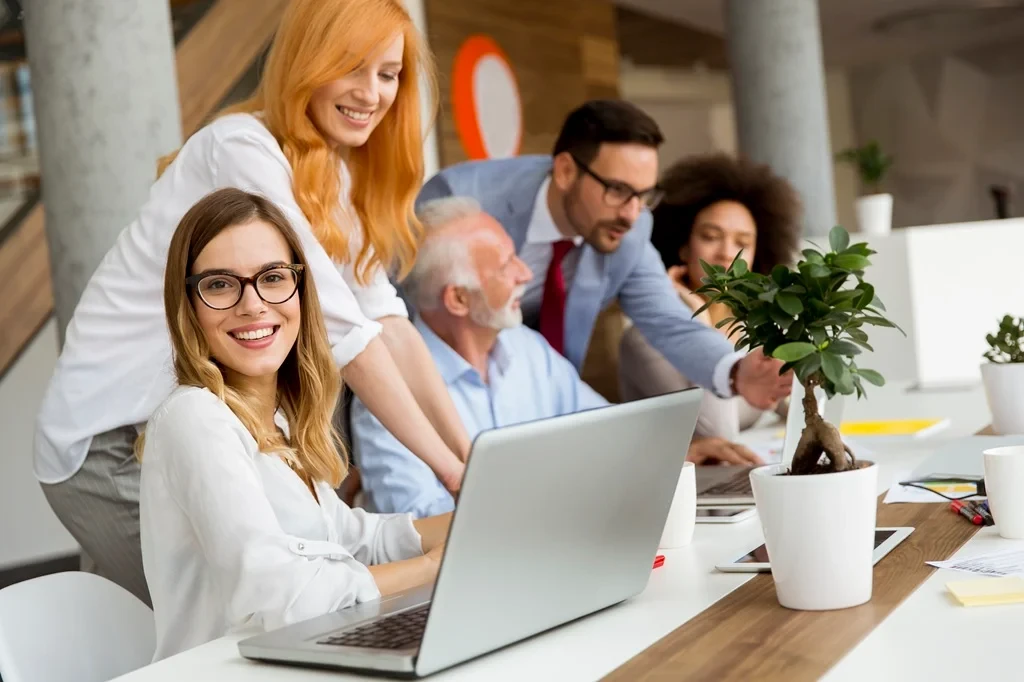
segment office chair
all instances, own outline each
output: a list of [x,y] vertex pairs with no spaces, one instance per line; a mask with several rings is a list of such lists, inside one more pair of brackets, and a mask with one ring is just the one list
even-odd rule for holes
[[0,591],[0,678],[5,682],[103,682],[150,664],[155,650],[155,625],[152,611],[132,594],[107,579],[90,573],[72,571],[48,575],[12,585]]

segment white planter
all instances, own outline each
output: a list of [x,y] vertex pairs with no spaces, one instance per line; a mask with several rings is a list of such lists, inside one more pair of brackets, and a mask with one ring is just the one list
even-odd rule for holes
[[891,194],[885,193],[859,197],[854,204],[860,233],[872,235],[886,235],[891,232],[892,220],[893,198]]
[[779,603],[786,608],[802,610],[829,610],[847,608],[867,602],[872,596],[873,559],[877,496],[877,465],[873,463],[864,468],[838,473],[799,476],[783,475],[789,469],[786,465],[774,464],[756,468],[751,473],[751,481]]
[[1024,363],[983,363],[980,368],[989,408],[992,414],[992,426],[995,433],[1003,435],[1024,434]]

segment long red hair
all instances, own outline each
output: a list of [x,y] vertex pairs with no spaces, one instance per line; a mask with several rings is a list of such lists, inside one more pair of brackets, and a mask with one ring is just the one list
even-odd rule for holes
[[[322,136],[307,112],[314,90],[357,69],[361,62],[386,48],[397,35],[404,35],[403,69],[396,100],[363,147],[351,148],[345,161],[352,178],[350,200],[361,225],[363,239],[354,263],[357,280],[365,283],[377,266],[395,269],[400,278],[411,268],[423,229],[415,215],[414,202],[423,180],[423,123],[420,104],[425,93],[429,98],[432,124],[438,100],[436,68],[428,48],[400,0],[291,0],[274,38],[255,95],[220,113],[262,112],[264,123],[276,138],[292,168],[294,196],[322,246],[336,262],[350,262],[351,221],[340,201],[341,184],[338,169],[343,160]],[[422,93],[421,75],[430,92]]]

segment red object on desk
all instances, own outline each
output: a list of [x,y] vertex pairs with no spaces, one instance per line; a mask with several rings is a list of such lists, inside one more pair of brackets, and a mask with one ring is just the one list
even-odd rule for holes
[[665,555],[656,555],[653,566],[654,570],[655,569],[663,565],[665,559]]

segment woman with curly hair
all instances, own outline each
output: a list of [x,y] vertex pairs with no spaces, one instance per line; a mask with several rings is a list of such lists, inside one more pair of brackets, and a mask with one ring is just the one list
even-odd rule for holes
[[[786,180],[772,172],[770,167],[720,153],[685,158],[665,172],[661,184],[667,194],[655,211],[652,241],[666,267],[668,276],[682,299],[694,312],[707,302],[695,292],[703,276],[700,261],[727,267],[739,253],[752,271],[768,274],[775,265],[792,263],[798,247],[802,208],[796,192]],[[620,345],[619,380],[621,400],[632,400],[682,389],[694,385],[650,346],[639,331],[631,326],[624,334]],[[757,421],[763,413],[739,398],[722,399],[707,393],[695,435],[730,440]],[[730,314],[720,304],[701,313],[698,318],[712,327]],[[784,412],[786,405],[782,402],[776,410]]]

